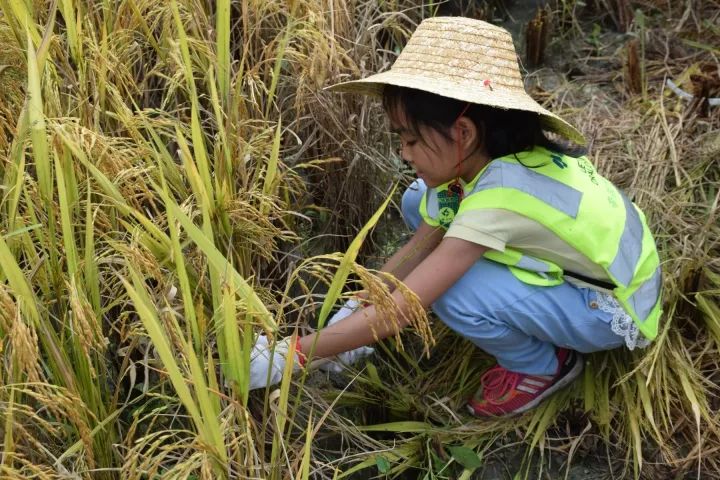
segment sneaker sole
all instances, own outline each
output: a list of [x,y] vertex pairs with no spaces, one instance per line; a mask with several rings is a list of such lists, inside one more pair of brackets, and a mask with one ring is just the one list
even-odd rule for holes
[[584,366],[584,360],[581,354],[575,352],[578,358],[570,371],[561,379],[524,406],[505,414],[494,417],[484,417],[476,415],[474,409],[470,404],[466,404],[467,408],[472,415],[481,418],[492,418],[509,417],[521,414],[536,407],[539,404],[554,393],[568,385],[578,377],[583,370]]

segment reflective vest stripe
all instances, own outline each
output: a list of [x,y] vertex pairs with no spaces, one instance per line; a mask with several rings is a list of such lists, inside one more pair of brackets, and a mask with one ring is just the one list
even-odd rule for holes
[[662,282],[662,277],[661,268],[658,266],[653,274],[649,279],[642,283],[640,287],[628,298],[628,302],[632,307],[640,321],[645,321],[648,317],[657,303]]
[[625,195],[620,192],[622,198],[625,206],[626,216],[623,233],[622,233],[617,253],[608,269],[613,276],[624,286],[628,286],[632,281],[637,264],[641,256],[643,241],[643,226],[638,213],[634,206]]
[[500,161],[495,161],[490,164],[478,180],[471,193],[475,193],[483,190],[495,188],[511,188],[520,191],[538,199],[571,217],[576,219],[583,193],[561,182],[547,176],[538,173],[527,167],[517,164]]

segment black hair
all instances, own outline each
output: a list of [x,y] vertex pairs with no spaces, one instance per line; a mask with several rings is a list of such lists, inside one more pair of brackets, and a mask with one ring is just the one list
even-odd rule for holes
[[403,112],[411,132],[421,138],[419,128],[424,126],[435,130],[451,141],[450,128],[466,108],[464,115],[473,121],[490,158],[496,158],[529,150],[536,146],[540,146],[554,152],[576,157],[584,154],[585,150],[581,147],[552,140],[547,137],[543,130],[540,117],[537,113],[519,110],[497,108],[485,105],[473,104],[415,89],[390,85],[385,85],[383,92],[383,107],[391,118],[399,111]]

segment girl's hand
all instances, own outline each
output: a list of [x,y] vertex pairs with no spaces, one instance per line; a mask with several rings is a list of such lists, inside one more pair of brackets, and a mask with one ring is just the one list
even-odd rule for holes
[[[260,335],[251,352],[250,373],[250,382],[249,386],[250,390],[266,387],[279,383],[282,379],[282,375],[284,371],[289,350],[291,338],[287,337],[272,345],[270,345],[265,335]],[[293,356],[293,371],[299,370],[303,366],[297,351]]]
[[[321,370],[338,373],[342,371],[346,365],[350,365],[364,357],[374,353],[374,348],[363,346],[356,349],[338,354],[334,359],[320,365]],[[362,308],[361,303],[355,299],[350,299],[327,321],[327,326],[331,326],[349,316],[356,311]]]

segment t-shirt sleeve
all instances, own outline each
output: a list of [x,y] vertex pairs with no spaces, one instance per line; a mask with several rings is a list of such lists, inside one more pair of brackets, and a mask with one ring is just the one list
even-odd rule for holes
[[517,231],[518,214],[502,209],[479,209],[462,212],[456,216],[446,232],[446,236],[458,238],[502,252],[504,251],[512,233]]

